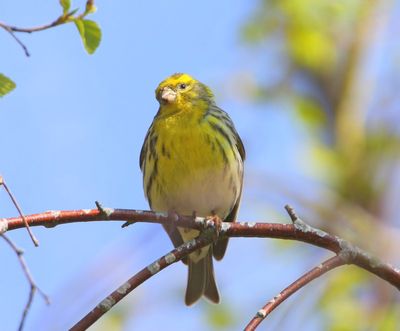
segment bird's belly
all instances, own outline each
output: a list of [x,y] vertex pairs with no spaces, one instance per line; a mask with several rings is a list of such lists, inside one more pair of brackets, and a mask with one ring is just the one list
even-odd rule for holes
[[[180,185],[173,185],[168,191],[168,184],[165,188],[168,193],[166,197],[157,201],[154,201],[156,210],[167,211],[165,210],[174,211],[182,215],[194,215],[204,217],[212,215],[217,215],[223,219],[228,215],[238,198],[236,189],[232,188],[233,178],[238,176],[233,170],[234,167],[230,167],[232,173],[226,173],[226,169],[202,171],[197,170],[195,175],[189,176],[182,175]],[[191,229],[183,228],[178,228],[184,242],[191,240],[199,235],[199,231]],[[190,259],[196,263],[202,259],[208,254],[209,245],[190,254]]]
[[168,208],[182,214],[189,215],[194,212],[198,216],[207,216],[216,214],[224,219],[229,213],[237,199],[237,194],[230,183],[233,174],[224,174],[223,171],[213,170],[215,171],[206,171],[202,173],[198,173],[190,178],[187,178],[188,183],[181,183],[180,188],[170,193],[167,202]]
[[[162,166],[163,160],[159,159],[158,178],[160,178],[160,182],[155,184],[154,190],[159,189],[159,194],[154,194],[151,203],[152,209],[159,211],[174,211],[183,215],[190,215],[195,214],[203,217],[213,215],[217,215],[223,219],[228,215],[239,197],[241,186],[241,164],[235,160],[227,164],[210,159],[208,163],[194,163],[187,159],[183,160],[164,160],[166,164]],[[168,169],[175,169],[172,173],[168,173]]]

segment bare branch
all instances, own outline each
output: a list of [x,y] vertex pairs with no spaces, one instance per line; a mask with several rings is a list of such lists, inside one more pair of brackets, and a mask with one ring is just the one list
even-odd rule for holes
[[[354,264],[372,273],[396,287],[400,290],[400,270],[389,264],[385,263],[358,247],[342,239],[310,226],[297,217],[294,224],[241,222],[232,223],[222,222],[221,227],[221,236],[234,237],[257,237],[296,240],[327,249],[341,256],[347,264]],[[27,222],[31,226],[43,225],[47,227],[53,227],[57,225],[76,222],[112,221],[146,222],[150,223],[169,224],[174,223],[178,226],[203,230],[204,223],[208,221],[203,218],[190,216],[170,215],[148,211],[106,208],[102,208],[102,212],[97,209],[86,209],[70,211],[50,211],[38,214],[24,216]],[[0,233],[23,227],[24,223],[21,217],[0,219]]]
[[0,23],[0,27],[1,27],[7,31],[16,41],[23,49],[26,56],[29,57],[30,55],[30,54],[25,44],[18,38],[13,30],[8,26],[1,22]]
[[31,56],[27,48],[23,43],[16,35],[15,33],[30,33],[42,31],[61,25],[72,22],[75,19],[81,19],[83,18],[95,9],[94,0],[87,0],[86,4],[85,9],[82,14],[74,17],[75,11],[61,15],[55,20],[50,23],[28,28],[23,28],[11,25],[5,23],[0,21],[0,28],[2,28],[10,34],[24,50],[26,56]]
[[157,273],[170,265],[179,261],[190,253],[207,245],[218,238],[215,235],[215,229],[212,228],[205,231],[197,238],[187,242],[171,251],[146,267],[140,271],[123,284],[103,300],[91,311],[69,330],[72,331],[81,331],[86,330],[115,305],[133,290],[147,280]]
[[340,256],[336,255],[311,270],[302,276],[282,291],[276,296],[272,299],[261,309],[257,313],[245,328],[245,331],[251,331],[255,330],[264,319],[276,308],[284,301],[296,292],[315,279],[321,276],[332,269],[336,268],[345,264],[345,262]]
[[6,191],[17,210],[19,214],[23,221],[24,225],[25,226],[32,241],[36,247],[39,246],[39,243],[37,239],[32,232],[26,219],[25,218],[23,213],[18,203],[5,182],[3,177],[1,175],[0,177],[0,185],[2,185]]
[[19,331],[23,330],[24,324],[34,298],[36,291],[41,295],[46,304],[50,304],[48,296],[36,285],[33,279],[25,260],[23,256],[23,251],[16,246],[8,237],[1,233],[1,237],[3,238],[16,254],[26,278],[30,286],[30,290],[27,303],[25,305],[18,329]]

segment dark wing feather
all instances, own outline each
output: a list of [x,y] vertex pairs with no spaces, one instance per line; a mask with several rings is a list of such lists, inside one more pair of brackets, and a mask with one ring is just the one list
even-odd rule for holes
[[[226,251],[229,239],[230,238],[222,238],[217,241],[217,242],[213,244],[213,255],[216,260],[220,260],[223,258]],[[226,222],[235,222],[236,220],[241,198],[242,191],[241,189],[238,199],[235,204],[229,215],[222,221]]]
[[246,157],[245,149],[242,141],[235,127],[233,122],[227,113],[216,105],[215,103],[211,103],[209,109],[205,114],[204,117],[211,116],[212,116],[220,120],[225,122],[226,124],[230,129],[232,131],[235,138],[235,143],[241,157],[242,161],[244,161]]
[[[228,114],[214,104],[210,106],[209,115],[216,117],[225,122],[226,124],[233,133],[235,140],[235,144],[241,157],[241,161],[244,162],[246,155],[244,146],[239,134],[238,134],[232,121]],[[227,248],[229,238],[222,238],[216,242],[213,246],[213,255],[216,260],[221,260],[223,257]],[[237,215],[239,208],[242,192],[242,186],[237,200],[230,213],[223,221],[228,222],[232,222],[236,221]],[[242,179],[243,182],[243,176]]]
[[152,132],[152,127],[151,125],[147,132],[141,149],[139,161],[139,166],[143,173],[144,169],[144,165],[145,159],[147,152],[148,145],[147,141],[149,137],[151,130]]

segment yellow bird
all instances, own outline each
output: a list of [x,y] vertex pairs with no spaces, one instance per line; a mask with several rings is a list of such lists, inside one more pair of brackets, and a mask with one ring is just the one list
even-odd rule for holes
[[[233,223],[236,219],[242,193],[245,152],[243,144],[229,116],[215,104],[213,93],[208,87],[187,74],[177,73],[162,81],[155,91],[160,107],[146,135],[140,155],[140,166],[143,173],[144,192],[151,209],[158,212],[175,212],[181,215],[218,216],[224,221]],[[188,279],[185,299],[185,303],[190,306],[203,295],[214,303],[218,303],[220,299],[214,276],[212,255],[217,260],[222,260],[226,250],[228,239],[221,239],[215,243],[192,253],[183,262],[188,264]],[[198,236],[200,231],[170,226],[164,226],[175,247]]]

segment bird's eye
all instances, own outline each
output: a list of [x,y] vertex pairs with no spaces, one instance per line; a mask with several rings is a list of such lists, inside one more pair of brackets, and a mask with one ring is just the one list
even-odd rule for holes
[[182,84],[179,84],[179,89],[183,89],[182,90],[186,88],[187,86],[188,85],[184,83],[180,83]]

